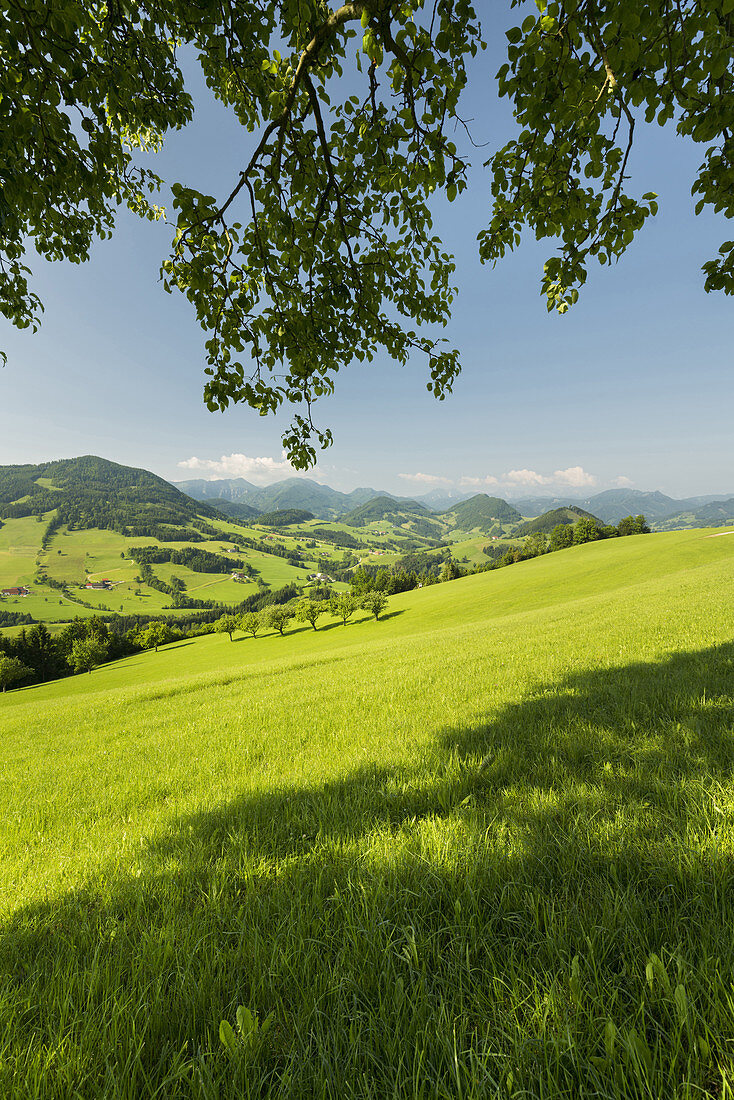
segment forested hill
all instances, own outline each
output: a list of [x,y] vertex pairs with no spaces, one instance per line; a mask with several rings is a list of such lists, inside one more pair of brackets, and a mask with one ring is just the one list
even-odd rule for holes
[[373,521],[386,519],[395,520],[403,520],[411,517],[436,518],[426,507],[413,500],[397,500],[388,496],[378,496],[339,518],[342,522],[354,527],[362,527]]
[[84,456],[34,465],[0,466],[0,517],[11,518],[41,514],[56,510],[59,522],[78,528],[97,527],[121,531],[133,535],[146,535],[161,527],[188,525],[197,516],[216,516],[211,508],[186,496],[168,482],[149,471],[125,466],[94,456]]
[[478,494],[454,506],[442,514],[442,518],[450,521],[453,526],[468,531],[476,529],[489,530],[495,523],[506,524],[513,524],[521,521],[522,517],[520,513],[503,499],[482,494]]
[[565,507],[557,508],[525,523],[516,529],[514,533],[517,538],[535,534],[549,534],[557,525],[575,525],[579,519],[591,519],[599,528],[604,525],[598,517],[579,507],[572,505]]

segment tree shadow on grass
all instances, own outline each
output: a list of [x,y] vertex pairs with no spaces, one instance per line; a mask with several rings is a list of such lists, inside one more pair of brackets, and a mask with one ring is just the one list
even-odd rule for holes
[[[727,1095],[721,1080],[732,1073],[734,918],[732,677],[734,646],[729,645],[649,664],[586,671],[543,685],[484,723],[439,732],[433,768],[367,765],[327,784],[250,793],[182,819],[142,850],[135,874],[109,877],[17,914],[4,928],[0,956],[2,994],[0,1088],[3,1095],[59,1096],[348,1097],[675,1097]],[[275,1020],[266,1040],[251,1039],[229,1054],[218,1040],[220,1019],[233,1020],[237,1003]]]

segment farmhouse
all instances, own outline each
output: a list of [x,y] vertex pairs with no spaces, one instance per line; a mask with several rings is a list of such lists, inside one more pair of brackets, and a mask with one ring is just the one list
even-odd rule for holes
[[319,572],[307,575],[307,580],[312,581],[319,581],[332,583],[332,579],[328,575],[324,573]]
[[241,571],[233,571],[231,575],[233,581],[243,583],[247,581],[248,577],[246,573]]
[[13,587],[0,590],[0,596],[7,597],[29,596],[29,589],[23,585],[19,587]]
[[112,581],[108,579],[103,579],[99,581],[87,581],[84,586],[86,589],[103,590],[112,590]]

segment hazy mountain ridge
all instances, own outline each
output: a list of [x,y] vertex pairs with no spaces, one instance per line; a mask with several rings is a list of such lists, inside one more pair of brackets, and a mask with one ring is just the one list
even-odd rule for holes
[[173,483],[177,488],[198,500],[211,501],[212,497],[240,501],[260,511],[269,511],[288,508],[306,508],[320,518],[333,519],[343,516],[376,498],[386,498],[403,503],[412,502],[422,505],[431,513],[441,515],[455,512],[463,504],[479,498],[503,501],[504,505],[526,519],[532,519],[557,508],[578,507],[596,516],[606,524],[615,524],[626,515],[643,513],[650,524],[665,527],[705,525],[707,516],[718,514],[701,510],[713,503],[726,503],[733,494],[708,494],[676,499],[657,490],[611,489],[589,496],[569,495],[489,497],[482,493],[468,493],[457,490],[435,489],[425,494],[408,497],[366,487],[343,493],[307,478],[289,478],[266,487],[256,487],[242,478],[211,481],[199,480]]
[[[654,527],[664,523],[666,528],[676,526],[676,517],[680,517],[680,526],[705,525],[705,514],[699,511],[712,503],[718,502],[725,503],[732,494],[711,494],[679,499],[673,498],[659,491],[646,491],[630,489],[609,489],[592,496],[578,497],[571,496],[511,498],[511,501],[522,514],[530,518],[538,516],[553,508],[576,506],[590,512],[607,524],[615,524],[628,515],[644,514],[648,522]],[[696,515],[696,523],[683,522],[684,515]]]
[[180,490],[198,500],[208,500],[215,497],[221,500],[245,504],[261,512],[270,512],[295,508],[308,510],[321,519],[332,519],[345,514],[374,498],[383,496],[395,499],[391,494],[368,488],[358,488],[349,493],[344,493],[307,478],[289,478],[264,487],[258,487],[242,479],[226,479],[211,481],[198,480],[172,483]]

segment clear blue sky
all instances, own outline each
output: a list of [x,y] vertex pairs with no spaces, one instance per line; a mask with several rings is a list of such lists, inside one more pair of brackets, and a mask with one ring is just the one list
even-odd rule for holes
[[[484,34],[494,42],[475,64],[464,114],[473,118],[473,138],[488,145],[473,154],[477,166],[468,195],[436,208],[436,227],[456,256],[460,294],[447,337],[461,349],[464,369],[452,397],[439,404],[426,392],[423,362],[402,369],[387,361],[343,369],[335,395],[316,407],[317,420],[334,428],[335,442],[311,476],[345,490],[364,484],[406,494],[455,485],[517,496],[525,492],[596,491],[619,483],[681,495],[734,492],[732,449],[732,301],[720,295],[705,295],[700,267],[733,232],[721,218],[693,215],[690,184],[703,152],[662,129],[639,126],[631,167],[635,192],[658,191],[661,211],[615,268],[594,268],[579,303],[564,317],[547,314],[539,289],[541,267],[550,249],[531,240],[494,270],[478,264],[475,235],[488,221],[489,187],[480,162],[513,131],[508,107],[497,100],[494,80],[504,36],[487,21]],[[163,293],[157,272],[170,244],[170,229],[121,213],[115,238],[97,245],[91,263],[78,267],[30,260],[46,310],[41,333],[18,332],[2,321],[0,340],[10,362],[0,373],[0,463],[32,462],[89,453],[153,470],[170,479],[240,475],[261,484],[287,476],[279,442],[287,418],[263,419],[244,407],[212,415],[202,405],[204,337],[184,299]],[[168,180],[183,179],[219,196],[228,192],[250,143],[219,107],[201,94],[194,125],[169,139],[156,167]]]

